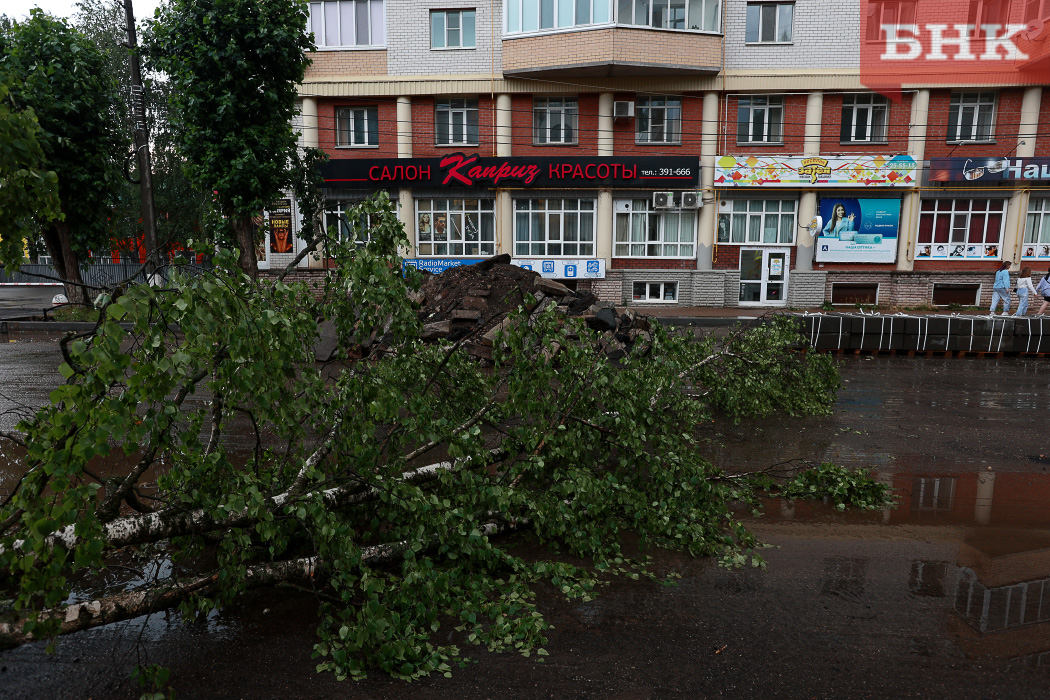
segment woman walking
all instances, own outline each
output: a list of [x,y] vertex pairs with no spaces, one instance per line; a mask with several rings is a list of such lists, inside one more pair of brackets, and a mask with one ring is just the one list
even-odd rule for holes
[[1014,317],[1018,317],[1026,315],[1030,297],[1034,297],[1035,291],[1031,277],[1032,272],[1030,267],[1023,267],[1020,272],[1017,282],[1017,291],[1019,298],[1019,305]]
[[1010,302],[1010,281],[1009,268],[1012,261],[1004,261],[995,276],[992,293],[992,298],[990,315],[994,316],[998,302],[1002,301],[1003,309],[1003,315],[1009,314]]
[[1048,271],[1046,275],[1042,278],[1036,287],[1036,292],[1043,297],[1043,301],[1036,315],[1042,315],[1050,302],[1050,271]]

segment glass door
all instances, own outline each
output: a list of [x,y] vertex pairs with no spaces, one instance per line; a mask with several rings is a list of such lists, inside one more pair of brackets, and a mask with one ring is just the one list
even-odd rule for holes
[[739,301],[741,305],[785,305],[789,262],[789,249],[753,248],[742,248],[740,252],[740,292]]

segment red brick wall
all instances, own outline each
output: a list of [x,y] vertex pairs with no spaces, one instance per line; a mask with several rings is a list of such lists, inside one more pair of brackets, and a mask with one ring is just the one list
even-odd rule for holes
[[1043,87],[1038,124],[1038,135],[1036,139],[1036,144],[1035,155],[1041,157],[1050,157],[1050,87]]
[[716,244],[713,251],[713,260],[712,265],[713,269],[728,269],[735,270],[739,269],[740,261],[740,249],[744,247],[750,248],[773,247],[790,249],[790,268],[794,270],[797,260],[797,246],[764,246],[733,244]]
[[669,270],[675,269],[680,270],[696,270],[696,259],[674,259],[658,258],[650,259],[628,258],[613,258],[611,261],[611,269],[636,269]]
[[942,157],[987,157],[1002,156],[1014,149],[1019,128],[1023,89],[1004,89],[999,91],[994,129],[995,143],[966,145],[946,143],[950,103],[952,90],[931,91],[928,116],[928,126],[925,153],[925,158]]
[[[682,94],[682,131],[680,144],[636,144],[636,131],[638,108],[636,104],[636,118],[614,120],[613,130],[614,134],[614,152],[619,155],[650,156],[668,155],[673,156],[700,155],[702,116],[702,98],[696,94]],[[633,93],[615,93],[614,100],[635,101],[649,95],[637,95]]]
[[[318,100],[318,118],[319,146],[328,153],[331,159],[356,158],[386,158],[397,157],[397,136],[396,103],[388,98],[362,99]],[[335,112],[338,107],[367,106],[378,105],[378,114],[379,144],[378,148],[336,148],[336,129]]]
[[822,263],[814,262],[814,269],[827,272],[836,272],[841,271],[850,272],[873,271],[879,271],[884,272],[896,269],[896,263]]
[[491,156],[495,154],[494,145],[494,105],[490,96],[477,95],[479,111],[479,146],[435,146],[435,98],[431,96],[424,96],[413,98],[412,109],[413,131],[413,157],[440,157],[457,151],[476,152],[484,156]]
[[892,154],[907,153],[908,135],[912,103],[912,94],[903,94],[900,101],[890,101],[887,130],[889,144],[841,144],[841,130],[843,94],[825,93],[823,99],[821,138],[821,154],[886,153]]
[[935,270],[946,271],[987,271],[993,275],[998,270],[1001,265],[1002,261],[998,260],[973,260],[963,261],[941,260],[917,260],[914,261],[914,270],[918,272]]
[[532,123],[533,95],[513,95],[512,100],[512,153],[516,156],[536,156],[559,157],[593,156],[597,154],[598,130],[598,96],[594,94],[583,94],[578,97],[578,143],[574,145],[559,145],[537,146],[533,145]]
[[782,145],[769,144],[737,145],[737,117],[740,95],[729,96],[728,100],[722,99],[720,103],[721,124],[718,148],[718,153],[739,154],[772,154],[793,155],[802,154],[804,150],[805,122],[806,118],[806,95],[794,94],[784,96],[784,133]]

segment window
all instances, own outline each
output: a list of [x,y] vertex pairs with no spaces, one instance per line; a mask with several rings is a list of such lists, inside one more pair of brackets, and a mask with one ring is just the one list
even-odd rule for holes
[[618,0],[618,11],[617,20],[619,24],[646,26],[658,28],[685,30],[720,31],[721,0]]
[[1022,257],[1029,258],[1050,258],[1050,198],[1033,198],[1029,201],[1024,238],[1024,247],[1022,251]]
[[544,98],[534,100],[533,117],[533,140],[535,144],[577,144],[578,112],[577,98]]
[[738,144],[753,143],[774,143],[778,144],[783,142],[783,125],[784,103],[783,97],[775,97],[757,96],[740,99],[738,105],[738,119],[737,140]]
[[793,244],[795,227],[795,200],[733,200],[730,212],[719,213],[718,234],[718,243],[777,244]]
[[694,254],[696,211],[689,210],[652,211],[649,199],[618,200],[616,207],[614,257],[677,257],[692,258]]
[[417,199],[416,203],[417,217],[417,251],[420,256],[440,255],[457,256],[490,256],[495,254],[495,223],[493,199]]
[[566,199],[553,198],[549,199],[514,199],[515,218],[514,222],[515,256],[593,256],[595,232],[595,199]]
[[636,142],[640,144],[651,143],[676,144],[681,142],[682,108],[682,99],[675,97],[652,97],[639,99],[636,104]]
[[974,141],[993,141],[993,135],[996,100],[996,92],[964,92],[952,94],[949,110],[947,136],[947,142]]
[[866,40],[872,42],[879,42],[883,37],[882,24],[915,24],[915,0],[874,0],[869,2],[865,33]]
[[585,25],[610,23],[612,18],[612,0],[505,0],[505,31],[509,34],[523,33]]
[[953,505],[956,482],[956,477],[914,477],[912,482],[911,505],[911,510],[926,511],[950,511]]
[[437,10],[431,11],[431,49],[458,48],[475,48],[475,22],[476,14],[474,9],[468,10]]
[[1003,25],[1008,22],[1010,13],[1010,0],[971,0],[969,4],[968,23],[974,26],[975,35],[982,33],[981,25],[988,24]]
[[637,302],[677,302],[678,282],[633,282],[633,300]]
[[790,43],[792,39],[792,27],[794,3],[749,3],[747,7],[746,15],[745,38],[745,43]]
[[[328,200],[325,204],[325,226],[329,234],[343,240],[352,241],[361,247],[371,241],[371,216],[357,212],[356,207],[363,203],[359,200]],[[398,200],[395,193],[393,200],[396,204]]]
[[340,147],[373,147],[378,146],[378,109],[375,105],[368,107],[340,108],[336,110],[336,145]]
[[1050,0],[1026,0],[1025,5],[1023,20],[1026,24],[1035,20],[1040,19],[1045,20],[1050,18]]
[[313,33],[315,44],[319,47],[385,46],[385,27],[384,0],[339,0],[337,1],[311,2],[309,6],[310,28]]
[[878,95],[866,94],[862,95],[845,95],[843,99],[841,130],[841,142],[846,143],[871,143],[887,141],[887,127],[889,104],[885,97]]
[[436,103],[435,126],[435,143],[439,145],[475,145],[479,144],[478,103],[477,99],[439,99]]
[[921,206],[916,258],[947,258],[952,259],[999,258],[1005,206],[1005,199],[949,199],[923,199]]

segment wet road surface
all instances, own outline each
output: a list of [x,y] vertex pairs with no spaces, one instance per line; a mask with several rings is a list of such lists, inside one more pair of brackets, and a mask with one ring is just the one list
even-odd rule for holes
[[[770,419],[713,431],[711,459],[725,466],[758,466],[799,458],[875,467],[878,478],[892,483],[901,503],[895,511],[841,514],[814,504],[776,502],[751,527],[768,543],[767,568],[727,571],[710,561],[659,553],[656,564],[684,574],[678,587],[617,580],[595,601],[580,605],[541,595],[552,623],[546,664],[510,655],[471,653],[480,662],[454,671],[452,679],[438,677],[408,684],[377,675],[357,684],[314,673],[310,654],[317,612],[311,600],[291,592],[259,592],[205,623],[187,625],[165,615],[63,639],[53,657],[36,644],[0,654],[0,698],[137,698],[126,676],[133,664],[146,661],[170,666],[178,698],[700,698],[1050,698],[1050,454],[1044,418],[1050,395],[1050,364],[1036,360],[849,358],[843,366],[844,385],[833,415],[799,420]],[[0,347],[0,377],[26,377],[22,396],[46,396],[37,372],[58,363],[54,352]],[[37,366],[10,368],[14,357]]]

